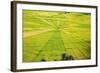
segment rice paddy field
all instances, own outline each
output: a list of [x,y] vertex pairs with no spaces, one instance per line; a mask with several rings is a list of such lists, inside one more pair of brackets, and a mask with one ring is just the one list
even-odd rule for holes
[[90,38],[91,32],[91,14],[86,13],[72,12],[61,12],[41,11],[27,10],[23,10],[23,54],[23,62],[33,62],[50,61],[59,61],[66,60],[64,61],[75,60],[83,60],[90,59],[91,57],[91,36]]

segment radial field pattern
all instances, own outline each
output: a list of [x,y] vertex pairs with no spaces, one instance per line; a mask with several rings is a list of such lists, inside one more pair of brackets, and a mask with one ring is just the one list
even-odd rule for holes
[[91,36],[90,38],[91,32],[91,14],[87,13],[71,12],[61,12],[45,11],[41,11],[27,10],[23,10],[23,44],[23,49],[22,53],[23,57],[23,62],[33,62],[50,61],[59,61],[80,60],[91,59]]

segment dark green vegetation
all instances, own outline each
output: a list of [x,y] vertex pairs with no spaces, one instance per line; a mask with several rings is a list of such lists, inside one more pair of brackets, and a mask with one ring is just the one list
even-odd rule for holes
[[91,15],[89,14],[84,13],[66,12],[53,12],[39,11],[23,10],[23,62],[32,62],[49,61],[53,61],[70,60],[79,60],[90,59],[91,57],[91,49],[90,45],[91,43],[90,37],[91,25],[90,26]]

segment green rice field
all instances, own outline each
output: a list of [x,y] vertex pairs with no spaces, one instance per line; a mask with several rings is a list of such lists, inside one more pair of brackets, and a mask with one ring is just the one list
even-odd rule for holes
[[61,12],[41,11],[27,10],[23,10],[23,54],[23,62],[33,62],[50,61],[59,61],[66,60],[64,61],[75,60],[83,60],[90,59],[91,57],[91,36],[90,38],[91,32],[91,14],[87,13],[71,12]]

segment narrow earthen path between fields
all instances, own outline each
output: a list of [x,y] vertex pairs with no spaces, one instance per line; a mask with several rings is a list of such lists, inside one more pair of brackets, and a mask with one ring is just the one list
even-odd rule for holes
[[54,30],[52,29],[45,29],[43,30],[44,29],[37,31],[25,32],[23,34],[24,39],[25,38],[29,37],[40,34],[46,32]]

